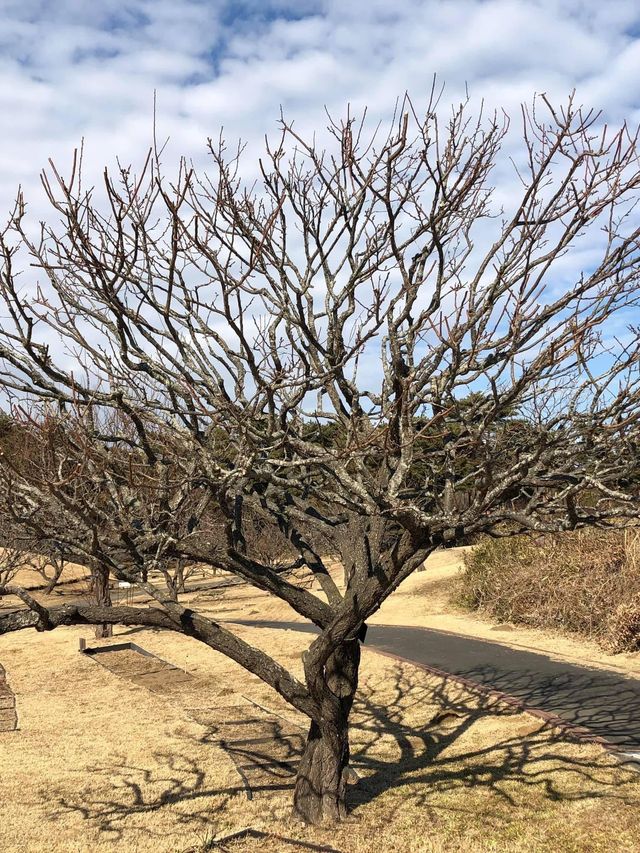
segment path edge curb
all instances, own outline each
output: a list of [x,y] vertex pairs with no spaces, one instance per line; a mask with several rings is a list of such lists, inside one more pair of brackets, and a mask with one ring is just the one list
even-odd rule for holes
[[472,693],[491,698],[500,703],[541,720],[549,727],[557,729],[569,737],[580,742],[598,745],[617,756],[621,754],[619,747],[585,727],[573,724],[558,715],[536,708],[519,699],[504,692],[479,683],[465,677],[453,674],[441,669],[384,650],[374,645],[364,647],[375,653],[399,662],[413,666],[446,681],[461,685]]

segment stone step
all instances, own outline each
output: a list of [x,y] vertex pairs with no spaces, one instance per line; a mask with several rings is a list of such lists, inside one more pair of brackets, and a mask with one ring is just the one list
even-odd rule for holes
[[15,696],[13,692],[10,688],[6,680],[6,671],[0,664],[0,732],[14,731],[17,727],[17,717]]
[[17,725],[17,717],[15,709],[8,709],[6,710],[0,710],[0,732],[7,731],[12,731],[16,729]]

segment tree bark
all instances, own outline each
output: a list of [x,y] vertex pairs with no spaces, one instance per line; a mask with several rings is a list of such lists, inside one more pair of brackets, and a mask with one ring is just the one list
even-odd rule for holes
[[360,656],[359,641],[353,640],[341,644],[332,654],[323,668],[316,672],[307,673],[308,686],[320,708],[318,719],[312,720],[305,749],[296,778],[294,797],[294,813],[307,823],[316,824],[339,821],[347,815],[346,789],[350,774],[349,765],[349,716],[357,687]]
[[[110,593],[109,578],[109,570],[100,566],[94,568],[93,577],[93,592],[95,604],[99,607],[112,607],[112,601]],[[106,623],[102,623],[95,626],[95,635],[96,639],[103,639],[113,636],[113,625]]]
[[163,573],[169,596],[172,601],[177,602],[179,594],[185,592],[184,567],[184,560],[178,560],[173,570],[173,575],[170,567],[164,568]]
[[184,594],[186,590],[185,589],[185,560],[179,560],[177,564],[176,571],[176,592],[180,594]]
[[177,603],[178,601],[178,580],[176,577],[172,577],[170,571],[165,572],[165,581],[170,600]]

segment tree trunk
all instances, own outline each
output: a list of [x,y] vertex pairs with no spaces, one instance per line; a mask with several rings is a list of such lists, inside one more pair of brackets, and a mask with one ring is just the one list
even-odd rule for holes
[[307,823],[316,824],[341,820],[347,815],[346,788],[350,776],[349,757],[348,720],[357,686],[360,656],[359,641],[344,642],[329,658],[323,672],[307,673],[308,685],[321,709],[320,718],[311,722],[305,750],[297,773],[294,794],[294,813]]
[[185,589],[185,563],[183,560],[179,560],[176,569],[176,589],[177,593],[184,594],[186,590]]
[[164,574],[167,590],[169,594],[169,599],[174,602],[178,602],[178,581],[177,577],[171,575],[170,570],[167,570]]
[[[101,606],[111,607],[112,603],[109,584],[109,571],[103,567],[95,567],[92,580],[93,592],[96,605]],[[95,630],[95,636],[98,640],[113,636],[113,627],[109,624],[104,623],[96,625]]]

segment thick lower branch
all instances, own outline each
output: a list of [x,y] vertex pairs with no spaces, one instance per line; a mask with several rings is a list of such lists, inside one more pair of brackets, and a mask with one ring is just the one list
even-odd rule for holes
[[110,607],[66,605],[49,609],[40,607],[38,611],[24,609],[0,616],[0,635],[19,630],[31,628],[42,631],[54,629],[63,626],[82,625],[117,624],[128,626],[136,625],[166,629],[186,634],[235,661],[247,670],[253,673],[274,689],[296,708],[310,717],[317,716],[316,707],[305,686],[265,653],[253,647],[213,621],[205,618],[186,608],[182,609],[179,619],[160,608]]
[[55,608],[43,608],[41,605],[38,611],[27,609],[19,610],[0,616],[0,635],[24,629],[31,628],[41,631],[53,630],[58,627],[76,625],[117,624],[128,626],[141,625],[176,630],[176,626],[168,614],[158,608],[111,607],[65,605]]
[[217,555],[213,559],[205,553],[201,553],[193,549],[177,548],[171,555],[225,570],[246,580],[252,585],[276,596],[287,603],[298,613],[323,628],[330,622],[332,615],[331,607],[311,593],[288,582],[268,567],[241,555],[225,556]]

